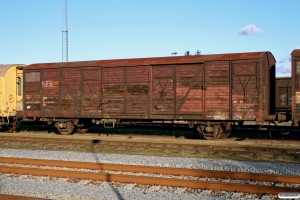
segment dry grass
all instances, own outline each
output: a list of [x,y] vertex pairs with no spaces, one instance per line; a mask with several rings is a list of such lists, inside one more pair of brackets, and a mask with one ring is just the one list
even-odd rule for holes
[[[11,133],[1,133],[1,136],[11,136],[17,138],[23,137],[21,138],[50,139],[54,139],[58,138],[63,139],[76,139],[107,141],[126,141],[149,142],[149,141],[176,144],[174,143],[186,144],[220,145],[229,145],[233,147],[245,145],[245,146],[262,147],[299,148],[299,142],[295,141],[289,141],[285,140],[281,141],[276,140],[272,141],[269,140],[257,142],[257,140],[236,140],[236,138],[232,138],[214,141],[203,140],[197,139],[199,140],[186,139],[182,137],[177,138],[168,136],[149,136],[145,135],[141,136],[137,135],[131,135],[99,134],[89,134],[83,135],[79,134],[69,135],[59,135],[52,133],[47,134],[45,133],[39,133],[27,131],[29,132]],[[111,153],[143,155],[168,156],[182,157],[205,158],[225,159],[240,160],[283,162],[290,163],[300,163],[299,159],[279,157],[254,156],[242,154],[233,156],[225,153],[218,153],[214,154],[210,153],[202,152],[196,153],[183,151],[172,151],[152,150],[130,149],[124,148],[120,149],[108,148],[93,148],[93,146],[82,146],[78,147],[70,145],[48,144],[36,144],[16,142],[12,143],[0,142],[0,148],[30,149],[49,150],[60,150],[84,152]]]

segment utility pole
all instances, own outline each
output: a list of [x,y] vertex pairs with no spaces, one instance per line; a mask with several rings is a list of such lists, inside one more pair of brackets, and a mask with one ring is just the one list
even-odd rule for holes
[[68,25],[67,8],[67,0],[63,0],[63,10],[62,8],[63,14],[63,18],[62,35],[62,62],[68,62]]

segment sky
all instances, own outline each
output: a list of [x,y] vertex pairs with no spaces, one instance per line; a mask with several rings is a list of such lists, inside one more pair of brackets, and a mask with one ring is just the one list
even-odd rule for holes
[[[300,27],[299,23],[300,13],[300,0],[190,0],[186,1],[180,0],[128,0],[124,1],[118,0],[68,0],[68,61],[77,61],[170,56],[175,52],[179,55],[183,55],[187,51],[194,55],[198,49],[203,54],[235,53],[244,52],[270,51],[276,59],[276,77],[291,76],[291,66],[290,55],[293,49],[300,49]],[[0,64],[26,64],[50,62],[62,62],[62,56],[63,0],[0,0]]]

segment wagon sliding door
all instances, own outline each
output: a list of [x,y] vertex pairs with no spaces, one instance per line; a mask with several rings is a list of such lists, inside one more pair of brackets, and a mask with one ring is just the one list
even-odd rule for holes
[[63,68],[59,70],[60,86],[60,108],[61,116],[66,117],[80,117],[82,116],[81,109],[82,107],[81,102],[82,104],[81,97],[82,99],[81,90],[81,80],[82,82],[81,69],[79,68]]
[[54,117],[52,116],[61,117],[66,117],[70,118],[74,117],[81,117],[81,68],[55,68],[53,69],[43,69],[42,72],[42,112],[42,116],[47,117]]
[[83,80],[82,87],[82,116],[85,117],[101,117],[101,69],[99,68],[83,68],[82,71]]
[[161,66],[153,66],[152,69],[152,88],[151,103],[152,101],[151,110],[151,118],[158,119],[174,119],[174,108],[175,110],[174,104],[175,100],[174,95],[174,65],[165,65]]
[[[257,63],[248,61],[248,62],[245,61],[240,63],[233,63],[232,73],[233,73],[232,77],[233,81],[232,92],[232,118],[235,120],[255,120],[258,115],[258,111],[259,105],[264,105],[264,109],[266,110],[266,102],[265,98],[267,78],[267,73],[266,65],[262,66],[262,86],[259,86],[257,73],[259,67]],[[261,90],[261,101],[259,98],[259,87]]]
[[103,91],[102,102],[102,106],[103,118],[148,118],[149,108],[149,67],[143,66],[137,66],[135,67],[116,67],[102,68],[102,83]]
[[205,104],[204,113],[204,119],[225,120],[230,119],[230,80],[229,61],[218,61],[216,62],[206,62],[204,72],[205,79],[204,80],[205,84],[204,85],[204,106]]
[[172,119],[193,120],[202,119],[203,115],[203,64],[199,63],[199,64],[166,65],[152,67],[152,88],[151,103],[152,101],[151,110],[151,117],[157,119]]
[[203,119],[203,72],[204,64],[190,64],[188,65],[177,65],[176,68],[176,112],[179,119]]
[[294,121],[294,123],[299,123],[300,115],[300,57],[297,57],[299,56],[295,54],[297,53],[296,51],[294,56],[292,53],[293,70],[292,76],[293,75],[292,80],[293,84],[292,87],[293,93],[292,102],[292,114]]
[[289,78],[277,78],[276,81],[276,108],[282,109],[284,110],[289,107],[290,108],[292,104],[291,103],[292,98],[291,91],[291,79]]

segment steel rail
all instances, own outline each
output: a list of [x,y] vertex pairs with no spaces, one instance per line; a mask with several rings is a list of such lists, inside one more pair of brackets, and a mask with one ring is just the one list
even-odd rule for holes
[[12,195],[0,194],[0,199],[3,200],[47,200],[43,198],[41,198],[28,197],[20,196]]
[[50,160],[36,159],[18,158],[14,158],[0,157],[0,162],[4,163],[30,165],[44,166],[59,167],[76,168],[98,170],[121,171],[125,172],[146,173],[161,174],[165,174],[179,176],[184,176],[207,177],[227,179],[248,180],[258,181],[273,182],[280,182],[289,183],[300,184],[300,176],[277,175],[273,174],[250,173],[242,172],[236,172],[213,170],[202,170],[196,169],[178,168],[162,167],[148,166],[130,165],[116,164],[100,163],[84,162],[66,161]]
[[207,181],[191,180],[181,179],[165,178],[142,176],[127,175],[115,174],[111,174],[99,173],[71,171],[64,170],[42,169],[19,167],[13,167],[1,166],[0,171],[1,173],[28,174],[36,176],[46,176],[66,178],[86,179],[100,181],[118,182],[127,183],[131,183],[149,185],[156,185],[176,187],[181,187],[199,189],[206,189],[226,191],[239,191],[248,193],[263,194],[277,194],[280,192],[299,192],[300,190],[299,188],[280,187],[273,186],[269,186],[245,184],[230,183],[216,182]]

